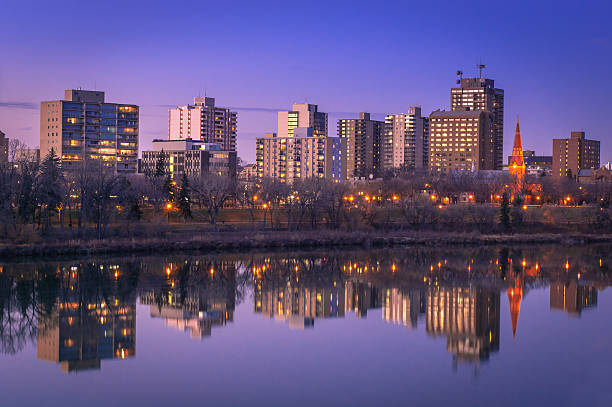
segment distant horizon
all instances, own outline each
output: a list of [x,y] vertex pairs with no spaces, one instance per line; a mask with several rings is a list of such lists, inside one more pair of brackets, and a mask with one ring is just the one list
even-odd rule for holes
[[[113,1],[98,4],[64,1],[61,7],[47,2],[31,6],[14,1],[4,6],[6,21],[0,28],[2,61],[0,68],[0,130],[32,147],[39,145],[39,102],[62,99],[64,89],[82,88],[105,91],[107,101],[140,105],[140,152],[150,148],[152,139],[168,136],[168,108],[192,103],[194,95],[214,96],[217,105],[234,108],[238,113],[237,154],[247,162],[255,161],[255,138],[276,130],[276,111],[289,110],[293,103],[311,102],[329,114],[329,136],[335,136],[337,119],[357,117],[359,112],[372,112],[372,119],[383,120],[385,114],[406,112],[409,106],[421,106],[425,115],[438,109],[448,110],[458,68],[468,77],[478,76],[477,63],[488,65],[483,74],[505,91],[504,160],[511,153],[516,117],[520,116],[523,147],[542,155],[551,155],[553,138],[568,138],[571,131],[584,131],[587,138],[601,140],[601,163],[612,161],[612,117],[612,77],[608,74],[612,61],[612,35],[605,18],[612,10],[608,3],[591,2],[552,19],[548,5],[535,2],[490,5],[477,1],[458,8],[454,3],[416,4],[410,6],[410,25],[404,8],[389,4],[383,7],[370,7],[369,3],[339,1],[320,9],[279,2],[277,7],[264,7],[248,3],[231,8],[220,4],[205,4],[187,1],[186,8],[168,8],[165,2],[150,2],[145,9],[135,2],[127,4]],[[104,17],[120,6],[125,18],[110,20]],[[70,25],[56,24],[65,19]],[[306,32],[295,27],[309,27]]]

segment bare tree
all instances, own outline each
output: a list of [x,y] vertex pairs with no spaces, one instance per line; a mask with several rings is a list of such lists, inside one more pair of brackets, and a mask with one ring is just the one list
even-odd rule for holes
[[219,211],[228,200],[236,194],[236,182],[233,178],[225,176],[209,174],[205,174],[193,178],[191,185],[192,193],[195,199],[202,205],[207,207],[211,225],[217,230],[217,219]]

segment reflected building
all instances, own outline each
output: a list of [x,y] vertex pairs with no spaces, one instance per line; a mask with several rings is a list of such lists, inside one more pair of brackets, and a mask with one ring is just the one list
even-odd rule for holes
[[595,308],[597,305],[598,292],[596,287],[586,285],[582,285],[575,281],[568,282],[554,282],[550,284],[550,309],[563,310],[574,316],[580,316],[582,310],[590,308]]
[[385,290],[383,297],[382,306],[382,316],[384,321],[397,324],[401,324],[411,329],[416,329],[419,316],[425,315],[426,305],[425,296],[423,292],[419,290],[402,291],[396,288]]
[[444,335],[447,339],[447,351],[455,356],[457,360],[476,362],[488,359],[491,352],[499,351],[500,319],[500,296],[498,292],[481,288],[467,287],[447,287],[431,286],[427,288],[426,301],[426,332],[430,335],[435,336]]
[[183,290],[175,287],[168,290],[161,289],[146,291],[140,295],[140,304],[150,305],[150,317],[155,318],[164,318],[166,326],[189,333],[191,338],[203,339],[211,335],[213,327],[223,327],[229,322],[233,322],[233,315],[235,307],[235,283],[220,287],[215,284],[200,284]]
[[63,372],[77,372],[83,370],[100,369],[102,359],[126,358],[135,356],[136,342],[136,312],[135,301],[122,302],[117,299],[113,299],[108,302],[91,302],[75,300],[60,302],[48,316],[38,315],[37,354],[38,359],[59,363]]
[[263,279],[256,279],[254,290],[254,312],[259,313],[269,318],[288,323],[289,327],[293,329],[302,329],[313,327],[315,319],[344,317],[345,311],[345,293],[341,284],[334,282],[329,285],[323,285],[319,282],[298,283],[297,281],[278,281]]
[[345,309],[354,311],[358,318],[366,318],[368,310],[371,309],[381,308],[382,302],[382,296],[380,290],[376,287],[369,283],[350,281],[345,282]]

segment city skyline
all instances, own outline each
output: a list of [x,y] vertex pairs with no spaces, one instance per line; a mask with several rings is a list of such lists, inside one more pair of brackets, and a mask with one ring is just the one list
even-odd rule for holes
[[[425,116],[438,109],[450,110],[449,89],[455,85],[455,70],[462,69],[466,78],[479,75],[475,65],[481,61],[490,67],[483,73],[505,91],[504,157],[511,153],[515,117],[520,114],[526,149],[534,150],[540,155],[551,155],[553,138],[567,138],[572,131],[585,131],[587,138],[602,141],[601,162],[612,159],[612,146],[606,142],[612,126],[607,117],[612,82],[605,73],[612,59],[612,38],[603,27],[608,4],[587,4],[569,15],[543,20],[547,5],[530,5],[529,14],[518,4],[490,8],[474,5],[455,10],[450,4],[446,9],[426,4],[414,5],[411,11],[419,23],[412,25],[402,24],[402,17],[383,7],[365,10],[355,3],[329,5],[321,18],[314,10],[297,13],[290,21],[282,17],[296,5],[265,12],[254,5],[243,5],[235,14],[217,5],[195,5],[190,15],[152,3],[150,9],[142,12],[137,4],[120,6],[132,19],[128,44],[115,42],[126,34],[119,23],[102,20],[104,13],[88,13],[88,19],[74,19],[70,29],[58,28],[53,19],[75,17],[92,9],[90,4],[61,10],[53,5],[39,5],[32,11],[17,3],[6,5],[7,23],[0,28],[0,35],[7,39],[0,47],[6,57],[0,72],[0,129],[10,138],[19,138],[30,146],[38,145],[39,102],[56,99],[63,89],[80,88],[105,91],[111,103],[127,100],[141,107],[141,151],[149,149],[154,138],[167,138],[168,109],[190,103],[195,96],[214,96],[219,104],[238,111],[238,154],[248,162],[255,161],[255,139],[276,130],[276,113],[294,103],[317,103],[321,111],[328,112],[332,130],[339,118],[356,118],[361,111],[371,112],[374,120],[384,120],[384,115],[402,113],[412,106],[421,105]],[[357,64],[342,55],[364,46],[389,52],[391,62],[382,64],[377,60],[364,60]],[[87,39],[73,38],[71,33],[80,29],[92,30],[101,39],[95,47],[85,47],[78,59],[67,57],[73,46],[84,44]],[[454,28],[456,38],[473,38],[479,41],[450,41],[442,28],[454,21],[463,22]],[[366,13],[372,22],[368,35],[349,26],[363,20]],[[309,22],[310,35],[287,35],[289,28]],[[176,40],[189,37],[223,36],[227,41],[198,43],[196,39]],[[291,43],[302,52],[293,60],[282,57]],[[197,24],[199,15],[217,15],[207,25]],[[162,27],[154,33],[144,29],[152,24]],[[194,47],[201,46],[201,52],[186,52]],[[112,1],[98,10],[114,8]],[[248,18],[258,23],[243,25]],[[421,56],[414,63],[413,51]]]

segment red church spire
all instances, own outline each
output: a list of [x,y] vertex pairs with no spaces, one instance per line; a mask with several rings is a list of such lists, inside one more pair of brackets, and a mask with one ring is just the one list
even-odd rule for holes
[[512,156],[509,163],[509,170],[510,174],[522,178],[525,174],[525,165],[524,161],[522,143],[520,133],[519,121],[517,116],[517,122],[512,153]]

